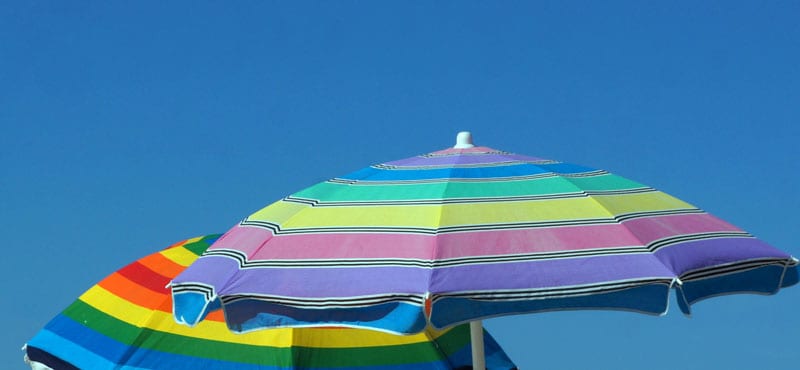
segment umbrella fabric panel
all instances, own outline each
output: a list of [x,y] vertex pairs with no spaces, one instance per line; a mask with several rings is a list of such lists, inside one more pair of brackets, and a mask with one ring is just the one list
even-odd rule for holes
[[[247,334],[236,334],[229,331],[220,312],[211,313],[204,322],[194,328],[177,325],[171,317],[172,305],[166,286],[170,280],[198,257],[219,236],[215,235],[188,240],[134,262],[112,274],[90,289],[54,319],[28,343],[28,358],[61,369],[65,362],[77,368],[176,369],[193,369],[204,368],[227,369],[350,368],[377,369],[445,369],[470,365],[468,327],[459,327],[446,331],[429,330],[414,336],[398,336],[364,330],[316,328],[312,329],[278,329]],[[490,367],[498,369],[509,369],[515,367],[486,332],[486,348],[493,358]]]
[[[220,303],[233,330],[250,330],[260,327],[327,324],[361,325],[405,333],[421,330],[428,319],[440,326],[497,315],[564,308],[610,308],[664,313],[669,287],[680,286],[687,302],[730,292],[773,292],[796,269],[797,261],[739,229],[673,196],[602,170],[478,147],[469,149],[450,149],[373,166],[306,188],[250,215],[216,242],[196,264],[172,281],[177,320],[192,323]],[[700,288],[692,280],[739,274],[760,266],[778,266],[782,274],[758,275],[768,280],[718,289]],[[447,321],[445,305],[471,300],[469,318]],[[636,297],[627,304],[618,297]]]

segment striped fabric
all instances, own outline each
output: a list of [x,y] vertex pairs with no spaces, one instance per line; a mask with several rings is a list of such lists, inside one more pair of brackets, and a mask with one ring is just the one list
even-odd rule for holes
[[709,296],[740,292],[772,293],[797,282],[797,260],[736,227],[689,204],[650,187],[598,169],[504,152],[484,147],[451,149],[373,166],[307,188],[255,212],[225,234],[191,267],[172,281],[176,320],[193,325],[207,312],[222,306],[231,329],[244,332],[262,327],[307,326],[330,324],[366,326],[398,333],[418,333],[430,323],[439,328],[487,317],[539,311],[573,309],[616,309],[661,314],[666,310],[670,288],[677,290],[681,308],[687,315],[691,304]]
[[[171,316],[172,306],[167,284],[216,240],[218,234],[187,240],[139,260],[112,274],[90,289],[54,319],[27,344],[26,353],[33,365],[44,365],[53,369],[261,369],[341,369],[346,368],[386,370],[415,369],[448,369],[471,366],[468,325],[464,325],[445,331],[428,330],[418,335],[400,336],[360,329],[336,328],[278,329],[236,335],[228,330],[220,311],[210,314],[203,323],[191,328],[176,324]],[[511,369],[515,367],[489,335],[484,333],[490,369]]]

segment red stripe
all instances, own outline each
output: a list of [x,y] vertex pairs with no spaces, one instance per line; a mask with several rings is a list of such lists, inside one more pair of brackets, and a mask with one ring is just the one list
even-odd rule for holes
[[159,293],[167,293],[166,285],[170,283],[171,279],[167,277],[163,276],[141,264],[137,261],[117,271],[121,275],[134,282],[139,285]]

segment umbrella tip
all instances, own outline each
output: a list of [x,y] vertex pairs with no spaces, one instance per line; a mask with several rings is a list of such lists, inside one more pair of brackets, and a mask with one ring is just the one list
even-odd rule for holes
[[471,133],[467,131],[462,131],[457,134],[455,149],[461,149],[470,148],[474,147]]

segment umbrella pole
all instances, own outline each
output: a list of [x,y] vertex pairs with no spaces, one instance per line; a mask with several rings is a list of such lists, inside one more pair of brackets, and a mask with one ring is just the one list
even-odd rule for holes
[[480,320],[470,321],[470,330],[473,370],[485,370],[484,346],[482,322]]

